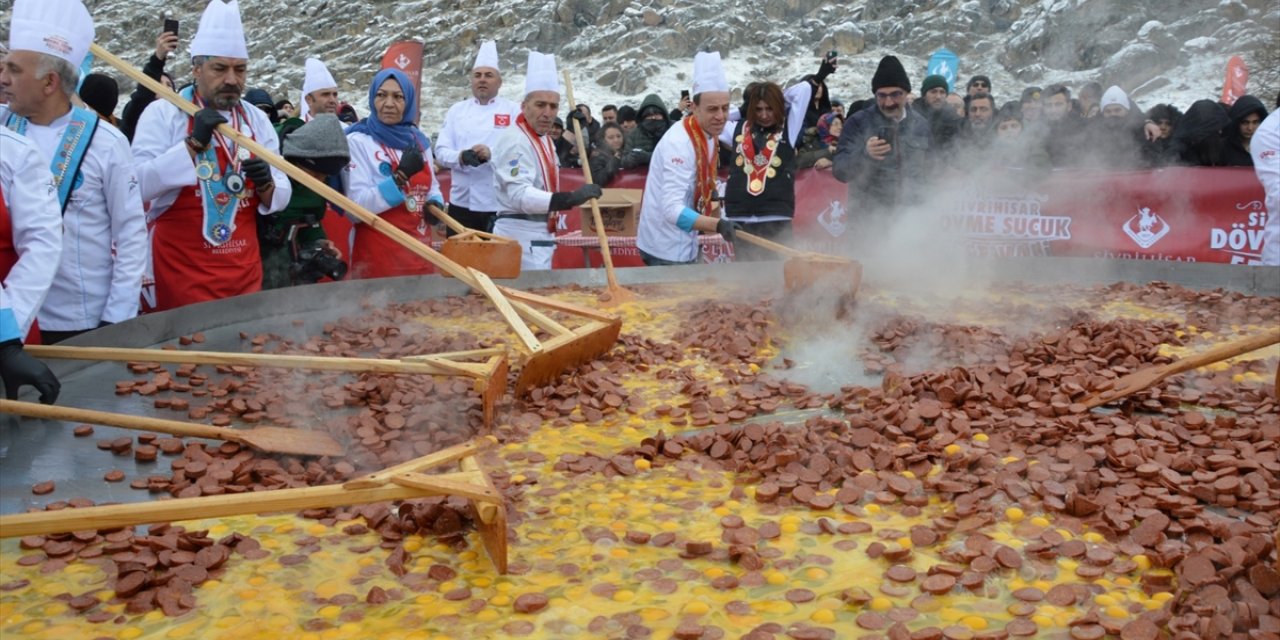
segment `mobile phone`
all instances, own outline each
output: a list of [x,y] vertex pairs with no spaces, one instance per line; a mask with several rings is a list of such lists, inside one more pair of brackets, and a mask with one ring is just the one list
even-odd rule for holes
[[838,56],[838,52],[834,49],[827,52],[827,58],[833,60],[835,60]]
[[883,141],[892,145],[893,143],[893,136],[894,132],[893,128],[889,127],[882,127],[879,131],[877,136]]
[[688,99],[690,96],[690,91],[686,89],[681,91],[681,98],[684,99]]
[[175,36],[178,35],[179,29],[179,20],[169,18],[165,17],[163,21],[164,25],[163,28],[163,32],[173,33]]

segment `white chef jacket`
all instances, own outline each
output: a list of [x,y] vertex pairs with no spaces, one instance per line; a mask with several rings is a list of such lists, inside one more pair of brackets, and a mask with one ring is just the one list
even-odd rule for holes
[[13,244],[20,257],[6,276],[0,290],[0,340],[21,339],[26,336],[45,298],[57,270],[62,249],[62,224],[56,189],[53,184],[49,164],[32,141],[0,126],[0,184],[9,213]]
[[[388,159],[386,150],[367,133],[359,132],[347,135],[351,160],[343,174],[346,196],[371,213],[380,214],[404,202],[403,194],[389,181],[390,176],[382,174],[379,167],[382,162],[398,163],[401,155],[400,150],[390,149],[395,158]],[[439,181],[434,175],[427,199],[443,203]],[[423,151],[425,171],[433,171],[435,159],[429,146]]]
[[[149,105],[139,118],[132,147],[136,170],[141,186],[141,197],[144,202],[149,202],[148,219],[153,219],[163,214],[173,203],[181,190],[197,184],[195,162],[189,153],[185,141],[188,136],[189,116],[166,100],[158,99]],[[241,105],[247,117],[247,125],[241,124],[241,133],[251,134],[255,141],[267,149],[277,153],[280,146],[278,137],[267,115],[256,107],[242,100]],[[260,203],[258,212],[263,215],[283,210],[292,196],[292,185],[286,174],[272,166],[271,170],[274,187],[271,201]],[[230,124],[232,120],[230,111],[220,113]],[[221,144],[216,133],[211,144]]]
[[[100,119],[79,169],[83,181],[71,193],[66,209],[61,215],[63,246],[60,263],[46,299],[38,314],[41,329],[51,331],[79,331],[97,328],[102,321],[116,323],[137,316],[143,272],[149,250],[143,209],[128,140],[117,128]],[[36,143],[47,162],[54,158],[73,113],[69,111],[47,125],[27,124],[25,136]],[[0,122],[7,117],[7,109],[0,108]]]
[[[691,262],[698,257],[697,231],[684,231],[677,226],[677,220],[684,209],[693,208],[696,177],[696,156],[693,142],[680,122],[670,127],[656,146],[650,160],[648,175],[644,191],[636,243],[639,249],[655,257],[672,262]],[[716,138],[708,136],[707,145],[708,157],[713,158],[718,151]]]
[[[556,186],[547,184],[541,168],[536,149],[523,131],[514,125],[498,136],[492,150],[493,180],[497,202],[497,218],[494,225],[494,233],[517,240],[522,245],[522,269],[539,270],[550,269],[554,250],[554,233],[546,231],[546,221],[516,219],[508,217],[512,214],[548,215],[551,198]],[[553,150],[552,159],[559,164]],[[549,136],[541,136],[549,142]]]
[[1280,109],[1270,113],[1259,126],[1251,141],[1250,148],[1256,174],[1263,187],[1265,194],[1265,204],[1268,216],[1264,228],[1262,254],[1262,265],[1280,265]]
[[[494,163],[492,153],[498,137],[506,130],[516,128],[516,120],[521,112],[519,104],[501,97],[496,97],[483,106],[473,97],[455,104],[448,110],[438,137],[435,152],[441,165],[452,170],[449,202],[473,211],[492,212],[497,211],[497,200],[493,184]],[[490,161],[475,167],[463,165],[460,160],[460,154],[478,144],[489,146],[491,153]]]

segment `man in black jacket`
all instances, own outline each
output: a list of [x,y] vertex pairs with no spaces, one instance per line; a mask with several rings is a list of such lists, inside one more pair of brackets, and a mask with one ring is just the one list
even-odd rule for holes
[[930,125],[924,117],[907,108],[911,83],[900,61],[895,56],[885,56],[871,81],[876,103],[875,108],[866,108],[851,115],[845,124],[833,162],[833,173],[837,179],[849,185],[848,209],[856,214],[850,221],[860,228],[855,232],[865,235],[883,229],[897,208],[916,203],[928,176],[931,144]]

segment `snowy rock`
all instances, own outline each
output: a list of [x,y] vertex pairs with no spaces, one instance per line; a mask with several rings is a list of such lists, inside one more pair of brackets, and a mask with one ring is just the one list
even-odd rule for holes
[[643,12],[642,19],[643,24],[650,27],[654,27],[663,23],[664,19],[662,15],[650,8],[646,8]]
[[1239,20],[1245,18],[1248,12],[1247,6],[1237,0],[1222,0],[1217,7],[1218,12],[1227,19],[1232,20]]
[[1196,54],[1201,54],[1217,50],[1217,39],[1205,36],[1191,39],[1184,43],[1183,50]]
[[866,38],[863,31],[851,22],[846,22],[837,26],[832,30],[831,35],[823,39],[818,48],[818,54],[831,50],[835,50],[843,56],[854,55],[862,52],[866,45]]
[[1175,65],[1177,56],[1164,51],[1149,43],[1139,42],[1127,46],[1109,58],[1104,65],[1100,75],[1104,86],[1113,84],[1125,87],[1139,86]]

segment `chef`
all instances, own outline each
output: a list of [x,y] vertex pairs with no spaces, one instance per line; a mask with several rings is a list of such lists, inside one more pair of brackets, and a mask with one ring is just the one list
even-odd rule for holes
[[15,400],[20,386],[34,385],[41,394],[41,401],[49,404],[56,401],[60,384],[46,366],[23,351],[23,339],[27,334],[53,280],[62,249],[61,215],[48,163],[32,141],[4,128],[0,128],[0,198],[0,354],[0,376],[7,398]]
[[519,104],[498,95],[502,82],[496,45],[493,41],[485,41],[481,46],[470,74],[472,97],[454,104],[447,112],[436,144],[435,155],[441,165],[452,170],[448,214],[469,228],[491,232],[497,205],[493,175],[492,148],[499,135],[514,126],[521,112]]
[[9,53],[0,72],[0,91],[6,95],[8,107],[0,107],[0,123],[33,141],[47,161],[56,186],[64,246],[48,296],[37,315],[42,342],[50,344],[105,325],[126,320],[137,316],[143,271],[147,255],[146,224],[128,141],[122,133],[91,110],[71,105],[80,66],[95,33],[92,19],[80,0],[19,0],[15,3]]
[[650,266],[694,263],[698,257],[698,232],[719,233],[728,241],[734,241],[733,223],[720,217],[713,204],[716,194],[716,177],[718,169],[718,138],[725,128],[729,113],[729,90],[718,52],[699,52],[694,59],[693,112],[667,131],[654,149],[644,192],[637,238],[637,247],[645,264]]
[[551,132],[559,108],[560,92],[554,56],[530,51],[526,75],[525,96],[515,126],[502,133],[494,145],[492,158],[498,210],[493,233],[516,239],[522,246],[522,270],[550,270],[554,246],[555,214],[580,205],[603,194],[600,186],[588,184],[572,192],[559,191],[559,167]]
[[222,122],[270,150],[279,149],[278,138],[266,114],[241,99],[247,83],[248,53],[237,1],[211,0],[204,12],[191,46],[194,83],[180,93],[201,109],[192,117],[165,100],[150,104],[139,120],[133,148],[143,199],[151,202],[152,248],[155,289],[150,295],[144,290],[144,302],[159,310],[255,292],[261,289],[262,271],[254,216],[282,210],[290,200],[291,186],[284,174],[216,130]]
[[[425,245],[430,245],[432,240],[431,226],[426,216],[428,203],[444,206],[439,183],[434,177],[431,143],[414,123],[418,104],[415,90],[409,77],[398,69],[388,68],[375,75],[369,90],[370,115],[347,129],[351,161],[345,174],[346,193],[355,202]],[[381,232],[359,222],[355,225],[351,261],[352,278],[375,278],[435,273],[434,266]]]

